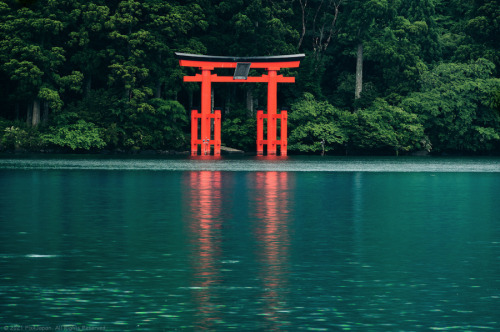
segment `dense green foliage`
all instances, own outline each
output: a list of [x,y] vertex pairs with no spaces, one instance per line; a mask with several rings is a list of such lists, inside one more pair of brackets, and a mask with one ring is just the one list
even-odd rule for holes
[[[141,0],[108,1],[102,0],[0,0],[0,150],[21,151],[94,151],[187,150],[189,139],[189,111],[200,103],[199,84],[182,82],[182,76],[196,71],[178,66],[174,52],[220,55],[249,56],[306,53],[299,70],[282,70],[283,75],[297,76],[296,83],[279,85],[279,106],[289,108],[289,151],[300,153],[375,153],[394,154],[428,151],[443,153],[500,153],[500,0],[329,0],[216,0],[189,0],[185,1]],[[266,84],[214,84],[214,105],[223,109],[222,140],[225,145],[246,150],[255,150],[256,109],[266,108]]]
[[289,119],[291,126],[291,131],[289,137],[289,148],[293,151],[308,152],[337,150],[347,142],[348,138],[349,124],[354,122],[354,115],[349,112],[340,110],[335,108],[326,101],[316,101],[311,93],[305,93],[304,98],[293,104]]

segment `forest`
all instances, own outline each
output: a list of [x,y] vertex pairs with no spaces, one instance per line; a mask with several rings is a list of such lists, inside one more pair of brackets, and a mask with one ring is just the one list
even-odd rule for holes
[[[278,107],[288,110],[289,153],[366,154],[397,155],[419,153],[446,154],[500,154],[500,0],[116,0],[0,0],[0,152],[93,152],[126,153],[187,151],[190,139],[189,113],[200,105],[200,84],[182,82],[183,75],[193,75],[197,69],[180,67],[174,52],[231,56],[266,56],[305,53],[299,68],[281,70],[280,74],[296,77],[296,84],[281,84],[278,88]],[[256,127],[256,110],[266,108],[267,84],[231,84],[213,83],[213,104],[222,110],[222,144],[249,152],[255,151]]]

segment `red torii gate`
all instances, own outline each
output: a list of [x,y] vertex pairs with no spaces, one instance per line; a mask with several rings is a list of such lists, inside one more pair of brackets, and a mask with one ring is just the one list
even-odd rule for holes
[[[197,55],[175,52],[181,66],[201,68],[201,73],[194,76],[184,76],[184,82],[201,82],[201,114],[196,110],[191,111],[191,155],[198,155],[198,146],[201,145],[201,154],[209,154],[213,145],[215,155],[220,155],[221,139],[221,114],[219,109],[212,113],[211,100],[211,82],[262,83],[268,83],[267,115],[260,109],[257,113],[257,155],[263,155],[264,145],[267,145],[267,155],[276,155],[277,146],[280,146],[280,155],[287,156],[287,112],[282,110],[280,114],[277,113],[277,83],[295,83],[295,77],[285,77],[276,73],[283,68],[297,68],[305,55],[301,54],[277,56],[245,57],[212,56]],[[219,76],[210,72],[216,68],[235,68],[234,76]],[[266,69],[269,74],[260,76],[247,76],[250,68]],[[277,119],[281,119],[281,127],[280,140],[277,140]],[[267,139],[264,139],[264,119],[267,119]],[[214,135],[211,141],[211,119],[214,119]],[[201,138],[198,134],[198,119],[201,119]]]

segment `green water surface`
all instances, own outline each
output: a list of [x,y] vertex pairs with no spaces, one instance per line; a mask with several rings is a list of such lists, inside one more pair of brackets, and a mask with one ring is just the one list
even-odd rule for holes
[[500,163],[499,159],[293,158],[271,160],[251,158],[219,159],[131,159],[82,157],[68,158],[0,158],[0,330],[23,330],[188,331],[208,330],[263,331],[337,331],[500,330]]

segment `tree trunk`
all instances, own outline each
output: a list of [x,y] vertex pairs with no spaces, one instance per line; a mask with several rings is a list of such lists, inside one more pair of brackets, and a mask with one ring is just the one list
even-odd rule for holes
[[247,87],[246,94],[246,107],[248,112],[246,113],[250,116],[253,116],[254,112],[254,107],[253,103],[254,101],[253,94],[253,90],[249,87]]
[[301,7],[302,21],[302,29],[298,45],[297,50],[299,50],[302,44],[304,37],[306,33],[306,22],[305,17],[306,19],[306,14],[305,10],[307,5],[307,0],[304,1],[300,0],[299,1]]
[[188,90],[188,100],[189,110],[191,111],[193,108],[193,92],[192,90]]
[[88,96],[91,90],[92,81],[92,77],[91,74],[88,74],[86,79],[84,91],[84,95],[87,96]]
[[32,123],[32,106],[34,106],[30,103],[28,103],[27,108],[27,112],[26,123],[28,127],[31,127]]
[[358,42],[357,52],[356,73],[356,78],[355,95],[355,99],[359,99],[361,97],[363,80],[363,46],[362,42]]
[[156,85],[155,94],[155,98],[161,98],[162,84],[160,80],[157,80]]
[[[156,98],[161,98],[162,87],[162,83],[160,79],[158,79],[156,83],[155,99]],[[163,52],[159,51],[157,57],[158,63],[161,67],[162,63],[162,53]]]
[[15,107],[16,120],[19,120],[20,112],[20,106],[18,102],[17,104],[16,102]]
[[130,59],[131,53],[131,46],[130,42],[131,30],[132,30],[130,26],[128,27],[127,44],[127,59]]
[[233,90],[231,89],[229,89],[226,94],[225,104],[224,109],[224,113],[229,115],[230,111],[231,95]]
[[43,112],[42,123],[44,126],[48,124],[49,118],[49,105],[48,101],[44,101],[43,104]]
[[37,96],[34,101],[33,103],[32,118],[32,125],[33,127],[37,127],[39,125],[40,121],[40,100]]

